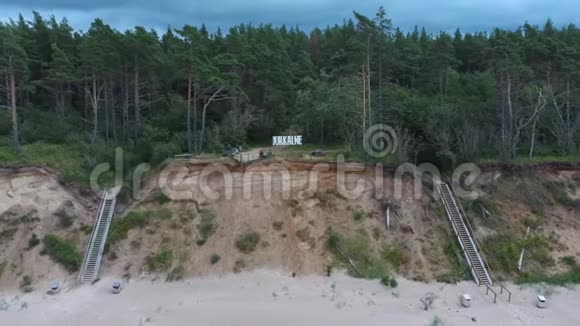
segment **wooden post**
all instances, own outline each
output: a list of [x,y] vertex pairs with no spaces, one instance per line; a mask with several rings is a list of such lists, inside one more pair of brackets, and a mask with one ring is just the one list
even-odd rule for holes
[[[523,262],[525,250],[525,248],[526,247],[522,248],[522,249],[518,263],[518,270],[521,271],[522,269]],[[528,237],[530,232],[530,227],[528,227],[527,230],[527,232],[524,240],[527,240]]]

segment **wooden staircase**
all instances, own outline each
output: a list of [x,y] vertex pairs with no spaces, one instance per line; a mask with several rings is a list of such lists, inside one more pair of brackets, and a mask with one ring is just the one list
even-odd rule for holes
[[103,253],[110,225],[113,217],[116,201],[116,197],[117,191],[113,190],[109,191],[104,191],[102,197],[97,216],[85,254],[80,273],[79,274],[79,279],[83,282],[92,282],[96,280],[100,267]]

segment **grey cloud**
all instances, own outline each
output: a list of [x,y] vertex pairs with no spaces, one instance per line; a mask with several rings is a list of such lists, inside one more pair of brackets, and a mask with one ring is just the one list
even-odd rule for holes
[[356,10],[372,17],[379,5],[384,5],[395,26],[399,26],[405,30],[411,30],[414,25],[424,26],[433,33],[442,30],[451,31],[458,27],[465,31],[488,30],[494,27],[512,28],[520,25],[527,21],[541,25],[549,16],[559,25],[571,23],[580,24],[580,18],[574,14],[580,9],[580,3],[575,0],[559,0],[556,5],[552,0],[444,0],[440,1],[416,0],[392,0],[388,2],[377,0],[358,1],[354,0],[259,0],[250,1],[230,0],[154,0],[104,0],[88,1],[56,0],[2,0],[0,7],[0,20],[17,17],[19,11],[29,18],[33,9],[45,15],[53,14],[58,17],[65,16],[77,28],[86,30],[93,19],[99,17],[120,30],[139,25],[164,30],[168,25],[179,27],[185,24],[197,25],[204,23],[213,31],[220,25],[224,31],[231,26],[244,22],[260,23],[285,24],[291,26],[297,25],[306,30],[342,22],[352,17],[352,10]]

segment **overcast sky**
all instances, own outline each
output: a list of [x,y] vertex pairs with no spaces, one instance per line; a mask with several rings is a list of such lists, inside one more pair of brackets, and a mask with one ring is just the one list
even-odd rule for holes
[[535,24],[543,24],[548,17],[552,18],[557,26],[566,25],[570,23],[580,25],[580,0],[392,0],[388,1],[370,0],[163,0],[0,0],[0,20],[16,19],[21,12],[28,19],[34,9],[44,15],[54,15],[58,18],[67,17],[75,29],[86,30],[94,18],[100,18],[117,29],[124,30],[137,25],[163,30],[169,25],[179,27],[184,24],[199,25],[204,22],[210,30],[214,30],[219,26],[225,31],[231,26],[242,22],[263,23],[296,25],[305,30],[337,23],[352,17],[352,9],[372,17],[379,6],[383,5],[392,19],[394,24],[408,31],[415,25],[424,26],[431,32],[452,31],[459,26],[464,31],[490,30],[494,27],[514,28],[528,21]]

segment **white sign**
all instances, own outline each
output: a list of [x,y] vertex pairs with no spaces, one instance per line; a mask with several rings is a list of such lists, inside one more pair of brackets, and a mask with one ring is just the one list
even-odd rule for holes
[[273,136],[273,146],[281,146],[298,145],[302,145],[302,136],[300,135],[298,136]]

